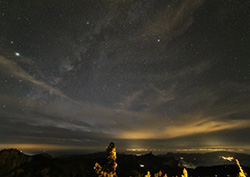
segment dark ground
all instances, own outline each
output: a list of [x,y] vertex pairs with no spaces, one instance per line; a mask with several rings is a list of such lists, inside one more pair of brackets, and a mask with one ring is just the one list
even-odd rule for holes
[[[3,177],[71,177],[95,177],[94,165],[97,161],[101,165],[104,161],[105,157],[105,153],[103,152],[85,155],[77,155],[63,156],[54,158],[47,154],[42,154],[31,156],[26,155],[15,149],[9,149],[0,151],[0,176]],[[119,177],[138,176],[144,176],[149,170],[152,175],[160,170],[165,174],[166,172],[168,176],[181,176],[183,168],[182,164],[191,166],[196,164],[189,162],[182,163],[184,160],[188,160],[188,156],[196,155],[196,159],[202,159],[202,156],[209,158],[208,156],[212,157],[212,154],[216,155],[216,153],[200,154],[175,154],[170,153],[160,156],[156,156],[150,153],[141,156],[121,154],[117,154],[117,161],[118,165],[117,170],[117,174]],[[239,167],[234,163],[230,163],[233,165],[227,165],[227,161],[223,161],[225,165],[198,167],[194,169],[187,168],[189,176],[198,177],[207,176],[235,177],[239,174]],[[243,165],[243,170],[249,174],[250,174],[250,168]],[[180,162],[180,155],[185,159]],[[140,163],[144,165],[144,167],[140,167]],[[237,154],[240,156],[244,154]],[[211,161],[208,158],[207,161]]]

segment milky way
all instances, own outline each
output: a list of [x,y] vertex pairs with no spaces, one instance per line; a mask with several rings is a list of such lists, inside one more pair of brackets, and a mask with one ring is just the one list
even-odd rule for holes
[[219,149],[250,152],[250,49],[250,1],[210,0],[158,0],[139,1],[129,0],[78,0],[72,1],[68,0],[22,1],[8,1],[2,0],[0,6],[0,148],[14,147],[25,151],[64,150],[94,151],[102,150],[109,141],[115,141],[119,152],[128,149],[158,149],[163,151],[211,149]]

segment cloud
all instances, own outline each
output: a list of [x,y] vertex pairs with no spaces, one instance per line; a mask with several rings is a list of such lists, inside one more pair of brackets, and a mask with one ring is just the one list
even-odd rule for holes
[[208,116],[208,113],[200,111],[198,112],[192,111],[189,113],[179,112],[175,113],[174,120],[170,115],[170,119],[168,116],[157,116],[157,114],[137,114],[137,118],[141,121],[135,125],[138,125],[127,129],[121,130],[120,138],[129,139],[171,139],[181,137],[193,136],[199,134],[207,134],[213,132],[234,131],[232,130],[246,128],[250,126],[250,121],[244,118],[245,117],[226,119],[224,115],[228,115],[226,111],[223,115],[223,110],[221,110],[220,114],[211,115],[214,113],[210,112],[211,116]]
[[[13,75],[15,79],[22,79],[23,86],[31,87],[35,86],[35,92],[31,98],[25,96],[21,93],[15,97],[11,95],[5,94],[1,94],[0,98],[3,102],[5,107],[1,109],[1,114],[12,119],[2,119],[2,125],[7,124],[11,127],[16,127],[15,121],[20,122],[34,126],[43,131],[44,127],[51,126],[66,130],[86,132],[101,132],[104,134],[111,134],[114,132],[109,128],[115,121],[109,118],[111,110],[92,104],[87,104],[80,102],[74,100],[69,97],[59,90],[52,87],[43,82],[36,79],[24,70],[14,62],[1,56],[0,59],[0,66],[5,69],[0,72],[9,75]],[[25,132],[29,132],[29,129],[25,129],[23,124],[22,130]],[[41,101],[45,98],[43,97],[47,97],[45,102]],[[57,136],[57,135],[53,133],[53,136]]]
[[182,121],[182,125],[170,125],[164,128],[159,125],[157,126],[159,127],[154,127],[149,130],[146,129],[142,130],[133,130],[126,132],[122,133],[121,137],[119,138],[130,139],[170,139],[180,137],[184,137],[192,135],[200,134],[204,134],[212,132],[236,129],[241,129],[250,126],[250,121],[246,120],[233,120],[225,122],[221,121],[211,120],[213,121],[200,121],[191,123]]
[[[129,96],[125,97],[123,106],[112,108],[98,105],[75,101],[64,94],[60,91],[52,87],[41,81],[39,81],[27,73],[20,67],[11,61],[3,57],[0,57],[0,64],[6,68],[5,73],[11,74],[18,78],[25,80],[48,92],[52,90],[56,97],[53,97],[52,101],[45,104],[39,104],[39,98],[34,100],[27,98],[21,99],[22,105],[16,98],[9,96],[1,95],[1,99],[4,99],[10,106],[6,109],[5,114],[13,119],[9,119],[1,120],[16,128],[15,122],[11,121],[15,119],[28,125],[37,127],[38,131],[50,126],[61,130],[63,135],[69,131],[74,132],[82,132],[89,135],[97,133],[95,137],[98,140],[98,132],[106,136],[121,139],[168,139],[204,133],[222,131],[232,129],[237,129],[249,126],[249,122],[243,119],[231,119],[227,121],[225,117],[239,113],[239,109],[231,109],[235,104],[221,107],[215,104],[221,88],[214,89],[210,88],[204,90],[203,88],[197,89],[190,95],[182,96],[182,104],[191,106],[190,113],[186,113],[180,108],[178,108],[179,101],[179,97],[176,97],[177,85],[171,85],[165,90],[158,88],[154,84],[150,84],[146,87],[133,93]],[[205,62],[179,71],[173,78],[184,77],[192,73],[197,74],[207,70],[210,66]],[[201,101],[210,106],[201,112],[205,105],[198,109],[194,106]],[[159,115],[154,110],[161,106],[161,104],[168,114],[162,115],[161,111]],[[247,91],[244,85],[234,84],[235,89],[241,87],[243,91]],[[164,107],[165,104],[174,105],[176,111],[171,113],[171,107]],[[51,139],[58,136],[52,129],[48,129],[51,134]],[[20,116],[22,106],[27,110],[24,115]],[[133,109],[139,105],[143,106],[139,109]],[[209,110],[214,106],[218,108],[214,110]],[[208,113],[212,117],[207,117]],[[73,132],[72,136],[77,136]],[[239,102],[236,98],[235,103]],[[27,133],[30,131],[24,129]]]
[[170,88],[165,89],[161,89],[157,88],[154,84],[149,84],[140,90],[134,92],[130,95],[126,96],[120,103],[119,102],[120,108],[125,109],[137,111],[151,111],[155,108],[172,100],[175,98],[174,93],[175,85],[168,87]]
[[172,138],[181,136],[185,136],[202,133],[206,133],[218,131],[222,131],[230,129],[239,129],[247,127],[250,125],[250,121],[242,120],[221,121],[214,120],[210,121],[202,120],[197,122],[185,124],[185,122],[181,123],[184,125],[171,126],[167,128],[166,129],[165,134],[169,136],[169,138]]
[[166,4],[166,5],[165,9],[160,11],[146,24],[145,31],[146,34],[157,36],[164,36],[163,40],[165,41],[169,41],[173,39],[175,37],[182,34],[183,33],[191,26],[193,22],[193,18],[192,15],[195,10],[200,6],[203,4],[204,0],[196,0],[191,2],[187,0],[185,0],[178,3],[172,3]]
[[43,82],[36,79],[32,76],[29,74],[14,62],[2,56],[0,56],[0,66],[5,69],[1,71],[7,74],[15,76],[17,78],[22,79],[42,88],[45,90],[50,92],[60,97],[71,100],[71,99],[60,91],[50,86]]
[[169,79],[177,80],[182,78],[182,79],[186,77],[195,76],[202,74],[204,72],[208,71],[211,67],[211,63],[208,61],[204,60],[204,61],[199,62],[194,65],[188,66],[186,66],[183,68],[174,73],[173,72],[168,76],[168,80]]

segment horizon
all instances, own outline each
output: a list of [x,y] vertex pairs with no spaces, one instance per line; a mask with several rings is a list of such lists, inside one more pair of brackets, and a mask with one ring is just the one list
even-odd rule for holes
[[111,140],[115,141],[119,148],[124,151],[127,149],[134,150],[150,149],[192,151],[208,151],[223,149],[250,153],[250,45],[250,27],[249,0],[244,0],[240,3],[236,1],[198,0],[161,1],[149,0],[83,0],[50,0],[25,2],[1,0],[0,7],[0,147],[15,146],[27,150],[55,151],[82,150],[88,151],[101,149]]
[[[165,155],[169,153],[178,154],[197,154],[218,153],[230,153],[245,154],[250,155],[250,151],[244,151],[243,149],[227,148],[200,148],[188,147],[178,148],[158,149],[154,148],[150,149],[145,148],[123,149],[118,148],[120,147],[116,147],[117,151],[118,154],[135,155],[137,156],[144,155],[151,153],[155,155]],[[31,148],[25,144],[26,148],[21,148],[24,146],[20,145],[16,148],[11,147],[13,146],[7,146],[4,148],[0,147],[0,151],[4,150],[8,150],[12,149],[20,151],[20,152],[28,155],[32,155],[43,154],[43,153],[51,155],[53,157],[63,156],[68,155],[83,155],[99,153],[103,153],[105,152],[105,148],[101,149],[96,148],[92,149],[74,148],[76,149],[65,148],[65,147],[60,149],[58,146],[43,146],[47,148],[39,149],[35,149],[36,145]]]

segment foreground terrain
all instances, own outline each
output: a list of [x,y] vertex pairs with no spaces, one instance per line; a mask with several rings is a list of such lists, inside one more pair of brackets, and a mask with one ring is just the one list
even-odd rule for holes
[[[250,174],[249,162],[249,155],[224,152],[215,152],[217,153],[197,154],[176,154],[170,153],[163,155],[156,156],[151,153],[139,156],[134,155],[118,154],[117,157],[117,174],[119,177],[140,176],[144,176],[149,171],[153,174],[161,170],[164,175],[166,172],[169,177],[178,175],[181,176],[184,167],[187,168],[188,174],[190,176],[196,177],[209,176],[214,177],[216,176],[235,177],[239,174],[239,169],[235,162],[226,161],[221,158],[221,154],[226,155],[235,155],[242,163],[243,170],[248,174]],[[105,158],[105,153],[103,152],[85,155],[73,155],[69,156],[53,157],[47,154],[41,154],[30,156],[23,153],[15,149],[0,150],[0,176],[3,177],[91,177],[97,176],[93,168],[96,162],[102,164]]]

